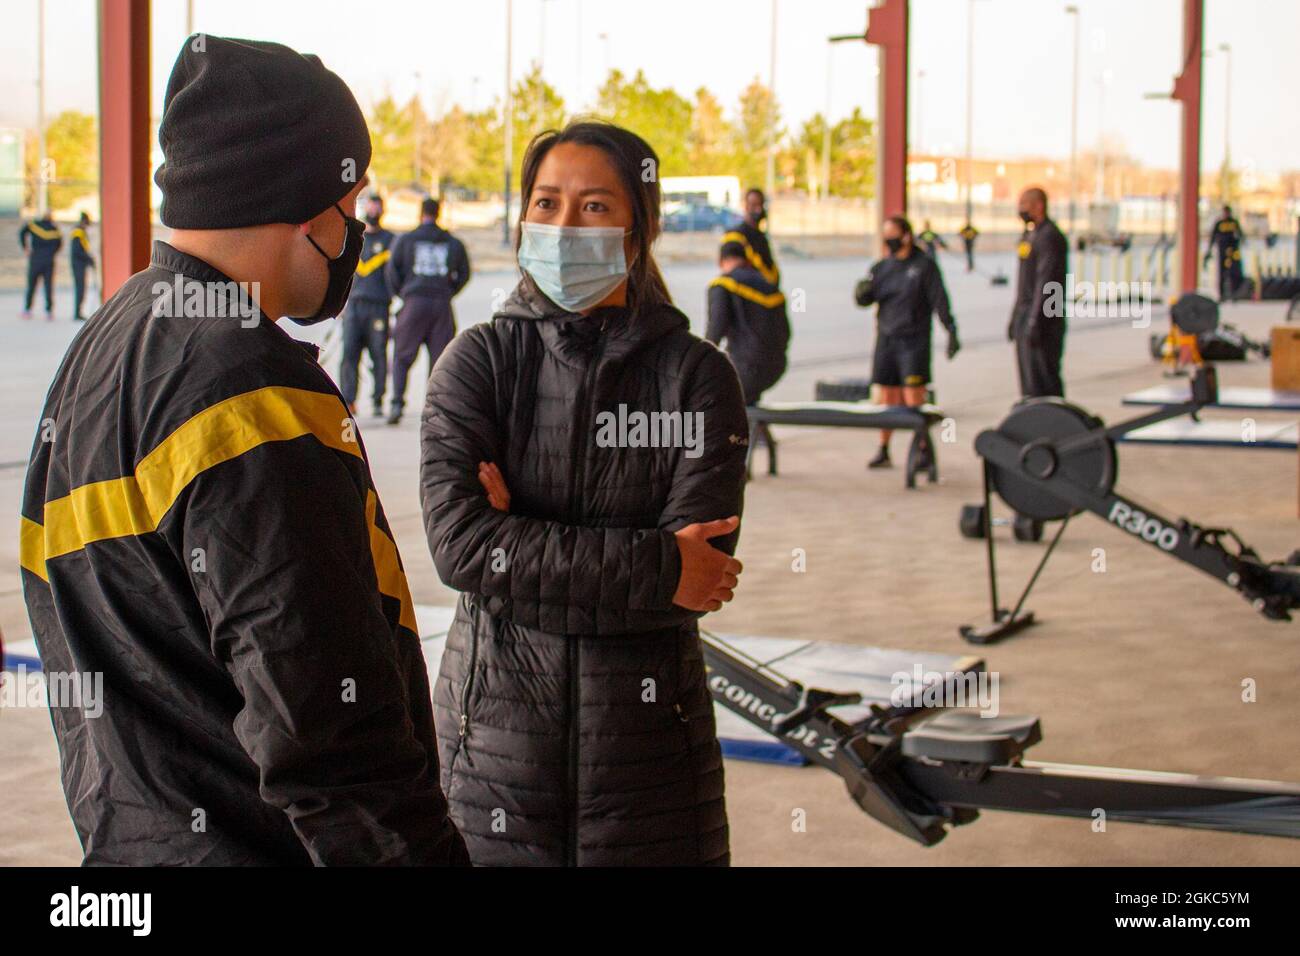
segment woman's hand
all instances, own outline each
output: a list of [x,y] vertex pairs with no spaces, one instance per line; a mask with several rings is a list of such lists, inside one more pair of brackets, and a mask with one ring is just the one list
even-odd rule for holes
[[737,515],[725,519],[689,525],[674,533],[681,558],[681,575],[672,603],[688,610],[709,612],[719,610],[724,603],[732,600],[742,566],[741,562],[710,545],[709,539],[729,534],[737,529],[740,521]]
[[492,462],[479,462],[478,479],[486,491],[490,505],[501,512],[509,512],[510,494],[499,468]]

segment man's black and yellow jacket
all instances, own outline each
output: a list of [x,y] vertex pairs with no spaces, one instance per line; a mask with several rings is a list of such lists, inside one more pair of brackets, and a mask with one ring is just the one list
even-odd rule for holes
[[385,274],[385,268],[391,256],[395,235],[386,229],[375,228],[366,230],[363,240],[363,250],[357,266],[356,273],[350,294],[349,301],[361,301],[388,306],[393,296],[393,290],[389,287]]
[[218,296],[232,284],[219,272],[163,243],[155,243],[151,267],[129,279],[73,341],[50,390],[26,478],[19,539],[25,598],[43,664],[49,674],[103,674],[102,709],[51,705],[68,805],[89,864],[283,864],[464,862],[464,847],[441,792],[428,683],[406,578],[354,425],[335,387],[309,352],[253,307],[256,318],[173,317],[176,279]]
[[717,346],[725,341],[727,353],[737,371],[746,405],[756,404],[763,392],[772,387],[785,373],[790,330],[784,295],[752,266],[742,265],[712,280],[708,289],[708,315],[705,338]]
[[721,243],[736,242],[743,246],[747,262],[757,271],[764,281],[773,286],[780,286],[780,275],[773,256],[768,235],[756,226],[742,220],[734,226],[722,236]]
[[30,252],[29,266],[34,269],[43,269],[51,263],[62,245],[62,236],[57,226],[47,216],[25,223],[19,231],[19,245],[26,251]]

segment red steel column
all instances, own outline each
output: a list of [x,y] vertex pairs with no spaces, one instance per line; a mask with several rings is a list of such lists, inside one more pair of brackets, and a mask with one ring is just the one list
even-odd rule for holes
[[878,138],[878,176],[879,214],[881,222],[889,216],[906,212],[909,14],[909,0],[882,0],[881,5],[869,9],[866,42],[880,47],[879,119]]
[[1203,0],[1183,0],[1183,57],[1182,72],[1174,81],[1173,98],[1181,102],[1182,112],[1179,209],[1178,218],[1178,293],[1194,291],[1198,288],[1199,270],[1199,201],[1203,41]]
[[103,297],[111,295],[128,277],[147,266],[150,255],[150,0],[99,0],[99,20],[101,255]]

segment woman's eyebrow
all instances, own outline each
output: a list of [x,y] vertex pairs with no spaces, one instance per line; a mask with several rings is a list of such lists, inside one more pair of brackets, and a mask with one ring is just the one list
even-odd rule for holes
[[579,191],[579,196],[582,197],[599,194],[611,196],[615,196],[616,194],[613,190],[603,187],[593,187]]

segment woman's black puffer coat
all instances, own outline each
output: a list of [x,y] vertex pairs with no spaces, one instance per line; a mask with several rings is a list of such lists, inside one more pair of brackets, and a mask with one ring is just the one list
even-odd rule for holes
[[[558,310],[526,277],[492,322],[462,332],[446,349],[432,375],[423,416],[421,484],[425,525],[436,567],[443,582],[462,592],[434,691],[443,790],[476,864],[607,865],[725,864],[730,860],[722,764],[694,614],[671,604],[681,569],[673,532],[688,524],[740,514],[748,427],[739,385],[726,355],[689,333],[687,318],[670,305],[633,315],[623,308],[600,308],[585,318]],[[692,447],[638,447],[634,429],[614,448],[602,412],[618,414],[620,404],[630,412],[697,413],[704,430]],[[481,460],[498,464],[512,495],[509,514],[493,510],[476,476]],[[734,551],[734,535],[713,540],[714,547]]]

